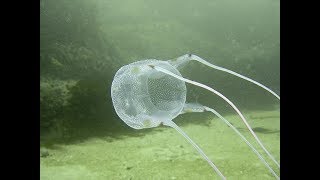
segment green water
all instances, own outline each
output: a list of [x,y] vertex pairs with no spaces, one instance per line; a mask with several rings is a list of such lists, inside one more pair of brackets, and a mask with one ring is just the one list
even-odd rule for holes
[[[276,0],[173,0],[50,0],[40,0],[40,162],[40,175],[41,179],[153,179],[220,179],[217,175],[185,139],[172,128],[164,127],[141,130],[130,129],[116,114],[111,101],[110,90],[114,74],[120,67],[133,62],[150,58],[165,60],[175,58],[188,53],[193,53],[212,63],[232,70],[254,79],[270,88],[280,95],[280,2]],[[236,77],[209,68],[196,62],[191,62],[180,70],[183,76],[210,86],[222,93],[238,107],[269,151],[280,162],[280,130],[279,101],[267,92],[260,88]],[[243,141],[229,128],[216,117],[209,113],[191,113],[178,116],[174,120],[204,151],[228,179],[275,179]],[[197,102],[215,109],[235,125],[257,149],[258,147],[233,109],[220,98],[207,91],[187,84],[187,102]]]

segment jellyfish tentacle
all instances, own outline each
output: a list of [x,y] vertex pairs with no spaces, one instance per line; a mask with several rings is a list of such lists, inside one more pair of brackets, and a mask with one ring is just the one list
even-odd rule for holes
[[179,113],[182,114],[192,112],[205,112],[205,110],[204,106],[203,106],[200,104],[196,102],[197,103],[185,103],[184,107],[182,111]]
[[205,65],[210,67],[221,71],[226,72],[233,75],[243,79],[252,83],[264,89],[273,95],[278,99],[280,100],[280,96],[273,91],[269,88],[262,84],[252,79],[235,72],[225,68],[212,64],[196,55],[192,54],[188,54],[181,56],[174,60],[170,60],[169,62],[174,66],[177,67],[181,66],[187,62],[193,60],[197,61]]
[[230,127],[231,127],[232,130],[236,132],[236,134],[240,136],[243,141],[245,141],[245,142],[252,150],[258,157],[262,162],[276,178],[276,179],[280,179],[279,177],[270,166],[261,155],[251,144],[231,123],[218,113],[218,112],[211,108],[204,106],[203,106],[206,111],[210,111],[211,112],[217,116],[225,123]]
[[187,62],[191,61],[193,59],[190,59],[191,55],[192,54],[188,54],[184,55],[174,59],[168,60],[169,63],[176,68],[179,69],[185,66]]
[[164,124],[165,125],[169,126],[173,128],[181,134],[198,152],[209,164],[221,178],[221,179],[226,180],[226,178],[225,177],[217,167],[207,156],[197,144],[190,138],[189,137],[180,127],[176,125],[173,121],[169,120],[170,121],[165,121]]
[[225,123],[230,127],[232,128],[232,130],[236,132],[236,134],[240,136],[241,138],[251,149],[258,157],[262,162],[269,170],[275,177],[276,179],[280,179],[278,175],[275,172],[265,160],[261,155],[251,144],[233,125],[226,119],[216,111],[212,108],[210,108],[206,106],[204,106],[198,103],[186,103],[184,109],[181,113],[182,114],[190,112],[203,112],[207,111],[211,112],[217,116]]
[[170,71],[167,70],[158,66],[154,66],[153,69],[154,69],[172,76],[185,82],[201,87],[210,91],[217,95],[223,99],[235,110],[242,120],[245,125],[253,136],[260,146],[264,151],[280,169],[280,165],[264,146],[260,140],[254,132],[243,115],[237,107],[227,98],[219,92],[210,87],[200,83],[187,79],[170,72]]

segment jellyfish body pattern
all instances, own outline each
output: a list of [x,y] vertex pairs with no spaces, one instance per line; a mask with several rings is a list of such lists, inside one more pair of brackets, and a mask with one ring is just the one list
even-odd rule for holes
[[176,69],[166,61],[152,60],[143,60],[124,66],[117,71],[111,86],[111,93],[113,104],[117,114],[126,124],[135,129],[139,129],[156,127],[163,123],[173,119],[180,114],[184,106],[186,99],[186,87],[185,82],[179,80],[166,74],[154,70],[148,65],[155,65],[164,68],[177,75],[182,76],[177,69]]

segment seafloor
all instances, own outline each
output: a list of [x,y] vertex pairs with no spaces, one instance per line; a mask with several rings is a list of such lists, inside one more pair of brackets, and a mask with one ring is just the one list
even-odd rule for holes
[[[111,138],[110,136],[90,138],[79,142],[69,143],[61,143],[48,147],[42,147],[41,151],[45,152],[40,159],[40,174],[41,180],[90,180],[125,179],[220,179],[209,165],[201,157],[193,147],[179,134],[174,129],[167,127],[159,127],[145,132],[143,136],[127,135],[120,138]],[[175,121],[203,150],[218,167],[228,179],[275,179],[268,170],[246,144],[226,125],[216,117],[206,113],[192,114],[185,114],[179,117]],[[280,150],[280,115],[279,110],[273,111],[253,111],[244,113],[249,123],[262,141],[267,149],[272,153],[279,162]],[[238,116],[234,115],[230,115],[225,118],[233,123],[248,139],[256,147],[258,147],[251,137]],[[131,133],[138,133],[135,129]],[[278,174],[280,170],[275,170]],[[272,164],[270,160],[267,161]]]

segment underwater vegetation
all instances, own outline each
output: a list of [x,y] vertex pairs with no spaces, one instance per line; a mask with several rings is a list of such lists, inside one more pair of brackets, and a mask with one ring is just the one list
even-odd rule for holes
[[89,123],[88,119],[91,119],[91,125],[99,123],[94,120],[101,116],[108,116],[102,108],[109,107],[105,97],[106,83],[111,82],[112,78],[112,67],[116,67],[114,58],[117,58],[116,51],[112,51],[112,48],[100,32],[96,17],[96,10],[95,5],[82,0],[70,1],[61,1],[41,0],[40,3],[40,125],[41,137],[48,136],[53,137],[50,139],[59,139],[74,136],[79,127]]
[[[196,3],[190,0],[183,1],[131,0],[120,1],[114,0],[40,0],[40,137],[41,179],[169,179],[206,179],[219,178],[218,173],[212,172],[213,164],[228,179],[275,179],[268,166],[279,176],[280,170],[260,146],[234,109],[222,98],[205,89],[185,81],[192,80],[212,88],[230,100],[247,121],[252,130],[275,159],[279,161],[279,101],[272,94],[249,82],[227,73],[213,70],[206,65],[194,60],[179,64],[178,58],[170,59],[188,53],[196,54],[211,63],[227,68],[261,83],[280,96],[279,76],[279,2],[263,0],[259,1],[251,0],[240,1],[230,0],[201,0]],[[154,64],[144,67],[134,66],[128,71],[134,76],[139,76],[146,72],[150,75],[148,92],[156,94],[148,101],[148,95],[143,93],[137,94],[139,101],[155,105],[164,111],[156,111],[154,116],[121,121],[114,107],[111,88],[114,76],[120,68],[147,58],[158,60],[168,60],[169,65]],[[120,102],[130,115],[138,115],[139,111],[149,109],[145,107],[131,106],[133,99]],[[164,119],[173,120],[176,125],[170,124],[173,128],[165,127]],[[202,157],[188,143],[194,145]],[[128,89],[126,96],[133,96]],[[177,75],[185,79],[179,79],[171,75]],[[186,142],[181,138],[190,136]],[[206,161],[213,163],[209,167]],[[132,82],[127,77],[128,85]],[[184,136],[179,136],[176,129]],[[257,153],[263,158],[259,160]],[[131,88],[127,85],[121,88]],[[137,130],[131,127],[142,128]],[[202,156],[208,159],[203,161]],[[147,166],[149,171],[144,171]],[[202,112],[197,114],[190,112]],[[269,165],[264,164],[262,159]]]

